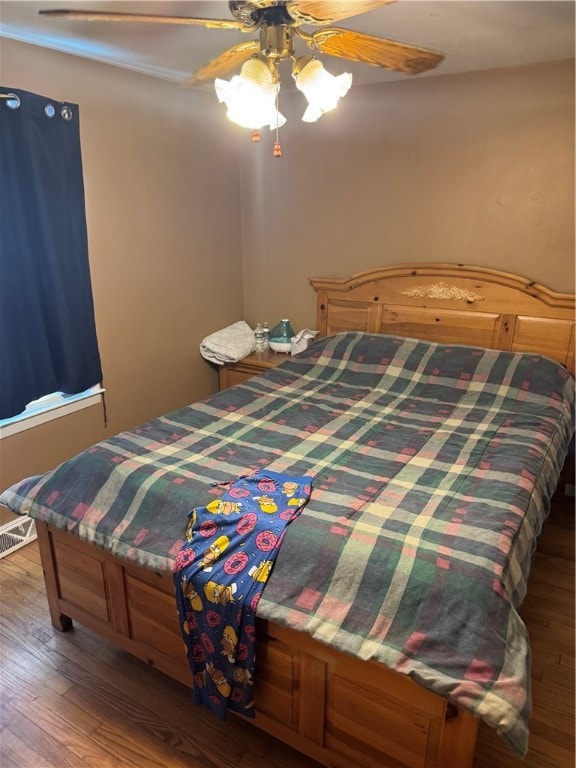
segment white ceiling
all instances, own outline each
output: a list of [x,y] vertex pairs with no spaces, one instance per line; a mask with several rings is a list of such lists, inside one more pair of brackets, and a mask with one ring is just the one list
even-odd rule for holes
[[[569,59],[574,57],[575,35],[575,2],[571,0],[400,0],[374,11],[339,22],[340,26],[445,52],[446,59],[437,69],[420,77],[458,73]],[[228,30],[208,30],[201,27],[71,21],[39,16],[39,8],[58,8],[209,17],[231,19],[227,2],[216,0],[209,2],[189,0],[125,1],[86,0],[82,2],[61,0],[0,0],[0,35],[137,71],[153,76],[181,83],[198,68],[238,42],[250,39],[250,35]],[[355,85],[405,79],[409,76],[379,68],[322,55],[326,68],[334,74],[344,71],[353,72]]]

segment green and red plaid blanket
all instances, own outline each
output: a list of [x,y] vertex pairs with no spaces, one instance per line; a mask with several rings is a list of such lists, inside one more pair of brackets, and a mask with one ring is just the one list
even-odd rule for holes
[[306,509],[289,528],[258,608],[259,616],[310,634],[314,638],[364,659],[375,659],[480,715],[522,754],[527,749],[530,702],[529,648],[526,630],[516,610],[524,595],[530,561],[573,431],[574,382],[562,367],[545,357],[348,332],[313,342],[307,352],[248,382],[97,444],[46,475],[23,481],[0,495],[0,503],[71,532],[126,559],[153,569],[169,571],[183,541],[188,512],[222,493],[216,484],[263,469],[314,477],[314,489]]

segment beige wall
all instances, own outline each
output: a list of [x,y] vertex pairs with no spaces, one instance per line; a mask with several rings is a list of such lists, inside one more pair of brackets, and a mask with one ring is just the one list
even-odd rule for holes
[[483,265],[523,273],[558,290],[571,290],[574,282],[574,62],[353,88],[338,111],[309,126],[301,122],[303,96],[284,97],[281,108],[290,120],[281,133],[283,157],[272,158],[272,134],[257,145],[227,122],[213,95],[5,39],[0,49],[3,84],[80,103],[90,255],[97,324],[107,392],[108,426],[105,430],[98,406],[2,441],[0,448],[0,489],[26,475],[42,472],[100,439],[209,394],[218,385],[214,371],[199,357],[198,342],[205,334],[243,317],[250,322],[290,317],[295,327],[314,326],[315,302],[308,275],[344,276],[369,267],[400,262],[438,260]]
[[370,267],[414,261],[463,262],[520,273],[560,291],[571,291],[574,283],[574,61],[562,63],[461,75],[428,78],[352,88],[337,110],[309,126],[300,121],[305,99],[297,94],[280,104],[289,121],[281,133],[283,157],[272,158],[269,136],[257,147],[245,145],[241,152],[245,320],[276,322],[282,315],[292,318],[295,329],[314,326],[316,297],[306,281],[308,276],[344,276]]
[[229,134],[216,130],[222,118],[210,95],[90,61],[3,39],[1,47],[2,84],[79,103],[91,272],[98,334],[105,380],[108,427],[104,428],[101,409],[97,406],[3,440],[0,447],[0,489],[24,476],[45,470],[91,444],[117,432],[208,395],[218,387],[216,374],[197,352],[202,336],[242,317],[240,215],[237,149]]

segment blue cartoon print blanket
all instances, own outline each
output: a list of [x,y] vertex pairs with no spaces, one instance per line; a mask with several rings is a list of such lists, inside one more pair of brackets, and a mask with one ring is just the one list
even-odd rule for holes
[[300,512],[310,495],[312,478],[264,471],[222,485],[227,488],[221,497],[191,511],[186,532],[186,541],[177,556],[174,567],[174,580],[180,625],[194,681],[194,703],[205,705],[223,719],[228,709],[254,718],[254,709],[252,692],[255,666],[255,616],[256,608],[282,542],[285,528]]

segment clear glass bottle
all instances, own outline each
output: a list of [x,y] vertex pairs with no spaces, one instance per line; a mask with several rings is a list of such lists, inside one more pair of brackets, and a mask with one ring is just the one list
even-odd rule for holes
[[270,347],[269,340],[269,327],[267,322],[265,322],[264,324],[263,322],[264,344],[264,351],[269,351]]
[[259,353],[265,351],[265,336],[263,327],[261,323],[257,323],[256,327],[254,331],[255,339],[255,351]]

